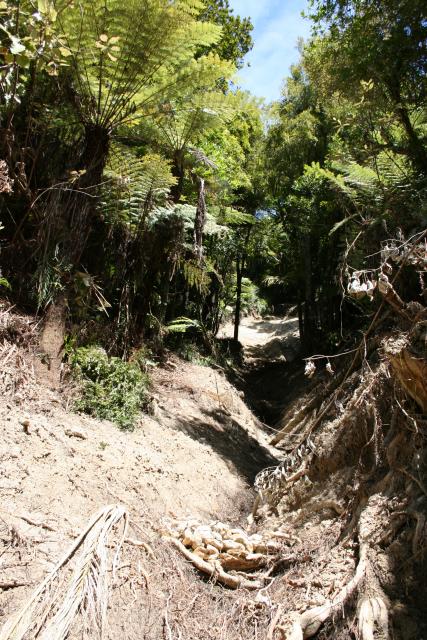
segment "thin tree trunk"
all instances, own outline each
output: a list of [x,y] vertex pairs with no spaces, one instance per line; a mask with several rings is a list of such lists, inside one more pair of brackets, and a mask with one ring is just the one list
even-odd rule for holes
[[299,331],[301,344],[305,343],[304,342],[304,328],[303,311],[300,293],[299,294],[297,306],[298,314]]
[[197,262],[201,265],[203,257],[203,235],[206,219],[205,185],[204,179],[200,177],[199,187],[198,204],[197,204],[194,228],[194,252]]
[[423,175],[427,175],[427,152],[425,146],[418,137],[411,122],[407,109],[400,106],[395,109],[407,136],[412,159],[414,165]]
[[[236,275],[237,279],[236,286],[236,300],[234,326],[234,340],[238,342],[241,309],[242,287],[243,274],[245,266],[245,262],[247,257],[247,249],[251,233],[252,227],[247,225],[243,244],[240,249],[241,253],[238,252],[236,259]],[[245,227],[242,227],[242,234],[244,233]]]
[[239,334],[240,319],[241,307],[242,282],[243,272],[243,260],[238,255],[236,262],[237,283],[236,286],[236,303],[235,307],[234,330],[234,339],[237,343]]
[[304,340],[303,344],[306,351],[310,351],[313,341],[314,324],[313,313],[312,276],[311,247],[311,240],[309,234],[305,235],[303,244],[304,250]]
[[389,81],[387,84],[390,95],[394,103],[395,112],[406,134],[408,141],[408,149],[410,158],[415,168],[425,176],[427,173],[427,150],[423,142],[417,134],[413,126],[407,109],[402,98],[400,84],[398,78],[393,78],[393,81]]
[[174,154],[173,164],[172,168],[172,172],[173,176],[177,179],[177,183],[172,186],[170,193],[172,199],[174,203],[178,203],[182,195],[184,186],[185,171],[184,164],[184,155],[182,150],[176,150]]

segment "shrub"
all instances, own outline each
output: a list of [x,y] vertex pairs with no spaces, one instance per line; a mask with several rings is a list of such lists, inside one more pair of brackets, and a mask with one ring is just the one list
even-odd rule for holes
[[117,424],[121,429],[130,430],[134,428],[136,418],[147,399],[148,376],[142,372],[138,363],[132,362],[128,363],[116,357],[109,357],[104,350],[99,347],[82,347],[77,349],[70,354],[70,363],[74,374],[81,384],[81,396],[76,402],[76,409],[102,419],[108,419]]

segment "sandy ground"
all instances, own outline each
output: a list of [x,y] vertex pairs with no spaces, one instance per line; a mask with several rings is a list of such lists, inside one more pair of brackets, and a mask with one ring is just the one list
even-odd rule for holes
[[[292,362],[298,353],[299,345],[298,317],[280,317],[268,316],[261,319],[250,317],[242,318],[239,330],[239,340],[243,347],[245,359],[248,364],[256,364],[266,360],[270,362]],[[219,337],[233,338],[234,327],[232,323],[228,323],[220,330]]]
[[[40,367],[34,368],[34,349],[30,352],[3,338],[0,355],[3,364],[0,382],[0,626],[20,605],[100,508],[112,503],[120,504],[127,508],[132,522],[131,535],[150,541],[157,541],[165,519],[192,515],[204,520],[220,519],[235,524],[242,523],[251,508],[254,496],[251,484],[257,472],[266,466],[277,463],[277,459],[256,419],[246,406],[241,396],[220,371],[186,362],[172,357],[165,367],[155,369],[152,378],[152,415],[142,415],[134,433],[122,432],[113,424],[73,413],[60,389],[49,386],[49,376],[40,376]],[[136,637],[139,620],[127,637]],[[117,625],[123,625],[123,618],[117,614]],[[157,630],[146,637],[157,637]],[[116,629],[110,637],[121,635]]]
[[[175,357],[153,371],[151,415],[142,415],[133,433],[124,433],[111,424],[72,413],[62,388],[51,384],[51,377],[40,375],[42,368],[33,366],[38,347],[32,318],[6,319],[0,310],[0,626],[23,605],[98,510],[109,504],[121,504],[130,516],[130,525],[109,596],[106,640],[260,640],[271,636],[271,620],[285,611],[302,612],[326,604],[339,595],[355,574],[358,546],[352,538],[341,543],[346,520],[351,528],[350,511],[358,488],[352,486],[361,450],[366,447],[357,414],[353,422],[334,416],[314,438],[314,448],[307,477],[300,477],[283,491],[275,513],[264,504],[259,508],[259,520],[248,527],[247,518],[255,498],[251,485],[256,472],[277,462],[279,452],[268,447],[266,435],[238,392],[226,379],[222,371],[185,362]],[[225,590],[206,579],[161,536],[167,521],[193,516],[203,523],[218,520],[271,535],[280,532],[281,558],[268,585],[257,592]],[[274,340],[297,349],[296,320],[244,320],[241,337],[245,344],[246,358],[256,348],[263,367],[248,368],[256,378],[267,368],[267,377],[255,380],[259,396],[271,385],[285,391],[277,373],[293,369],[280,359],[270,367],[267,352]],[[394,615],[395,640],[420,640],[425,636],[412,621],[413,616],[400,606],[398,590]],[[373,537],[383,536],[387,513],[395,509],[384,495],[373,495],[368,505]],[[340,610],[317,637],[348,640],[352,621],[343,619]],[[387,558],[382,550],[371,558],[391,589],[395,586],[394,547]],[[83,631],[84,617],[76,616],[68,640],[96,637]],[[73,558],[60,577],[54,592],[65,593],[67,580],[78,559]],[[404,568],[407,548],[412,552],[409,542],[398,560]],[[24,636],[30,640],[40,636],[34,633]],[[414,577],[409,572],[405,585]]]

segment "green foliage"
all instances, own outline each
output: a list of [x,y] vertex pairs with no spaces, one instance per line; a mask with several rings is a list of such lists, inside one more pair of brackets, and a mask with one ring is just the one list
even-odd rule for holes
[[185,333],[190,330],[194,330],[198,332],[202,330],[201,324],[197,320],[186,317],[179,317],[171,321],[167,326],[167,331],[170,333]]
[[259,288],[248,278],[242,278],[242,293],[241,308],[243,313],[247,315],[253,314],[262,316],[264,314],[268,311],[268,302],[260,296]]
[[[167,223],[170,219],[174,219],[178,218],[182,221],[184,230],[188,235],[188,241],[187,246],[189,249],[192,245],[189,235],[193,233],[196,210],[195,206],[187,204],[180,204],[173,206],[169,205],[164,207],[158,207],[152,211],[149,222],[152,227],[161,223]],[[204,230],[204,234],[210,236],[222,236],[227,232],[227,228],[223,225],[218,223],[213,215],[208,212],[206,216],[206,221]]]
[[225,207],[220,213],[220,218],[225,224],[230,225],[236,226],[255,225],[256,219],[252,215],[242,211],[235,209],[231,207]]
[[36,3],[26,0],[15,1],[11,0],[4,0],[0,5],[0,30],[2,34],[2,46],[0,50],[0,60],[2,64],[2,72],[0,80],[0,94],[3,98],[6,106],[13,110],[20,103],[27,84],[30,80],[32,65],[37,64],[39,70],[53,76],[58,75],[58,69],[68,66],[67,59],[69,52],[66,48],[56,25],[58,14],[54,2],[46,0],[40,0]]
[[76,409],[94,416],[100,419],[106,419],[116,423],[122,429],[133,430],[139,412],[146,402],[148,382],[147,375],[142,372],[140,366],[132,361],[128,363],[116,357],[108,357],[104,350],[98,347],[82,347],[73,351],[69,359],[72,370],[81,387],[81,396],[76,402]]
[[36,285],[35,290],[38,310],[44,308],[54,301],[57,297],[64,289],[64,276],[68,276],[71,270],[71,266],[64,258],[61,254],[59,245],[56,245],[52,255],[45,255],[43,259],[39,263],[36,271],[33,277]]
[[232,191],[241,188],[250,188],[251,185],[250,178],[245,170],[245,154],[237,138],[226,128],[221,129],[217,129],[211,132],[206,132],[203,141],[199,144],[208,157],[212,160],[216,167],[215,176],[223,185],[227,185],[228,189]]
[[243,62],[244,56],[253,48],[253,41],[251,35],[253,26],[250,18],[242,18],[233,14],[233,10],[230,7],[228,0],[205,0],[206,7],[199,19],[218,24],[222,27],[222,33],[220,41],[212,49],[217,52],[221,58],[232,61],[239,68],[243,67]]
[[190,287],[194,287],[200,294],[206,295],[208,293],[211,280],[204,267],[195,260],[185,260],[181,267],[186,282]]
[[176,183],[176,179],[171,175],[171,162],[156,154],[147,154],[141,157],[137,155],[131,148],[116,144],[114,144],[105,173],[106,183],[101,189],[100,209],[109,222],[124,222],[134,226],[143,225],[153,209],[159,206],[165,205],[171,187]]
[[[372,2],[368,0],[312,0],[315,35],[301,50],[301,59],[283,85],[282,98],[268,110],[257,99],[228,85],[236,68],[252,45],[250,21],[234,15],[228,0],[18,0],[0,0],[2,38],[0,91],[1,145],[0,189],[8,200],[1,259],[11,260],[4,271],[24,301],[26,282],[40,308],[54,301],[62,293],[67,297],[73,322],[105,328],[108,316],[112,353],[132,354],[142,335],[160,345],[163,337],[192,340],[212,352],[211,335],[217,332],[224,315],[236,312],[237,280],[242,277],[242,313],[265,313],[269,304],[298,303],[306,349],[314,347],[309,338],[339,332],[346,310],[340,299],[346,272],[365,267],[365,255],[375,256],[384,237],[408,237],[427,222],[426,24],[422,0]],[[88,411],[107,404],[103,382],[91,378]],[[99,376],[108,377],[125,364],[97,353]],[[131,366],[144,370],[151,365],[143,358]],[[166,329],[167,319],[178,317]]]
[[426,176],[427,154],[425,146],[425,133],[414,114],[426,109],[425,77],[427,70],[427,24],[425,18],[425,4],[422,0],[406,1],[386,0],[382,2],[372,2],[368,0],[317,0],[312,2],[313,18],[322,37],[315,38],[305,53],[306,67],[327,104],[342,98],[351,102],[351,117],[357,119],[358,132],[363,131],[365,136],[364,143],[373,148],[386,149],[406,155],[419,173]]
[[268,149],[266,154],[265,169],[267,177],[267,187],[273,198],[273,205],[282,207],[283,201],[292,188],[292,184],[303,173],[305,165],[315,162],[323,162],[326,151],[327,139],[330,129],[330,122],[323,110],[319,108],[315,89],[301,65],[295,65],[292,69],[292,75],[285,83],[281,100],[278,104],[273,106],[271,116],[272,122],[268,132],[266,144]]
[[163,105],[161,110],[156,114],[155,123],[159,130],[159,138],[172,154],[186,149],[191,142],[196,142],[201,135],[206,135],[207,131],[223,126],[235,115],[237,104],[233,94],[224,94],[216,89],[216,85],[221,78],[229,76],[232,71],[231,65],[212,55],[209,59],[209,74],[204,83],[190,87],[190,91]]
[[8,280],[0,275],[0,288],[11,290],[11,286]]
[[183,340],[176,348],[178,355],[183,358],[183,359],[196,365],[209,367],[216,363],[212,356],[207,356],[202,354],[198,346],[192,342],[188,340]]
[[65,0],[57,0],[63,12],[60,24],[65,33],[66,45],[70,52],[69,62],[72,74],[71,78],[81,98],[75,104],[82,121],[89,122],[110,130],[125,122],[137,120],[139,116],[149,113],[190,85],[203,86],[209,81],[212,58],[208,55],[195,60],[194,53],[202,46],[208,47],[218,42],[221,36],[221,30],[218,26],[198,21],[196,17],[204,6],[196,0],[181,0],[172,3],[165,0],[130,0],[125,3],[114,0],[108,0],[102,3],[85,0],[72,5]]
[[[266,314],[269,309],[268,301],[261,296],[259,287],[247,277],[242,278],[241,309],[242,315],[252,315],[261,316]],[[236,297],[236,288],[237,284],[235,275],[234,274],[224,293],[223,300],[223,308],[224,314],[227,319],[231,319],[234,312],[233,304]]]

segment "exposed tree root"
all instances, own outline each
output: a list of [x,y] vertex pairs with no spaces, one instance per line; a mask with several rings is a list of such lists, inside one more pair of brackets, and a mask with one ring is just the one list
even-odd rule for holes
[[394,353],[390,350],[386,353],[391,364],[393,371],[406,393],[413,398],[425,413],[427,412],[427,362],[422,358],[417,357],[406,348],[402,348],[400,352]]
[[389,638],[388,623],[388,609],[384,599],[378,596],[374,596],[369,598],[364,598],[359,602],[358,619],[358,629],[361,640],[386,640]]
[[[311,399],[288,420],[286,414],[281,421],[282,425],[285,421],[285,426],[279,431],[275,435],[270,442],[271,445],[276,445],[280,442],[298,426],[298,431],[304,431],[304,439],[315,430],[334,405],[336,401],[338,394],[349,377],[357,368],[363,359],[367,357],[378,345],[378,338],[376,337],[368,341],[368,337],[376,324],[380,314],[377,313],[372,322],[370,327],[359,345],[351,362],[347,369],[335,377],[327,386],[322,389],[317,388]],[[320,413],[316,414],[317,409],[320,409]],[[308,424],[308,428],[304,428]]]
[[143,541],[131,538],[125,538],[124,543],[134,546],[138,547],[143,548],[150,557],[154,558],[155,556],[154,552],[149,544]]
[[260,589],[265,585],[258,580],[251,581],[241,576],[234,576],[224,571],[218,562],[215,567],[203,560],[184,546],[180,541],[175,538],[169,538],[169,540],[174,547],[199,570],[213,579],[233,589],[242,588],[254,590],[255,589]]
[[277,638],[281,640],[303,640],[313,637],[327,620],[342,610],[347,601],[360,589],[360,585],[364,582],[364,592],[369,592],[369,596],[362,595],[359,600],[358,615],[360,636],[362,640],[385,640],[389,639],[388,628],[388,608],[385,599],[373,573],[369,559],[370,544],[372,521],[375,517],[375,501],[372,501],[372,505],[368,504],[360,516],[359,527],[359,534],[360,548],[359,561],[354,576],[331,601],[323,605],[308,610],[301,614],[293,612],[287,614],[279,620],[276,616],[270,628],[268,637],[273,640]]
[[25,586],[29,586],[31,583],[27,581],[23,581],[12,579],[13,580],[5,581],[0,581],[0,589],[5,590],[7,590]]

